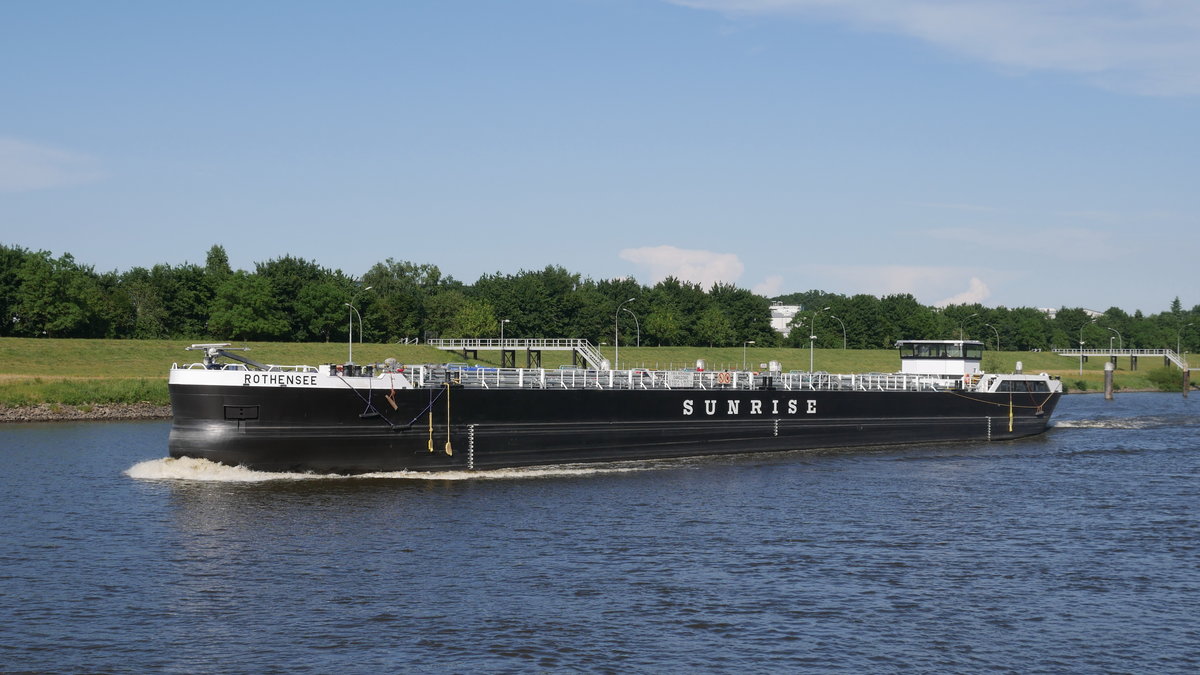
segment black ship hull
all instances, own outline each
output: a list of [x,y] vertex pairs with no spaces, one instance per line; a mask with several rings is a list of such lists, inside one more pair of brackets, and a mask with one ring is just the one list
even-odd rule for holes
[[873,391],[516,389],[503,391],[452,386],[387,391],[352,388],[259,388],[172,383],[170,387],[174,418],[168,447],[172,457],[195,457],[259,470],[346,473],[495,469],[506,467],[929,442],[1004,440],[1045,432],[1060,393],[993,393],[958,391]]

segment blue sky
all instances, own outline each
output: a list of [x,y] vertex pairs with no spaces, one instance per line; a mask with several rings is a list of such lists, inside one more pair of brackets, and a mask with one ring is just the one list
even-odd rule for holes
[[433,264],[462,281],[554,264],[595,279],[631,276],[648,285],[669,274],[703,283],[728,282],[769,296],[813,289],[846,294],[912,293],[922,303],[979,302],[988,305],[1164,311],[1176,296],[1189,308],[1200,303],[1200,3],[1184,0],[444,0],[389,2],[8,2],[0,5],[0,243],[73,255],[100,271],[203,261],[209,246],[220,243],[238,269],[289,253],[356,276],[386,258]]

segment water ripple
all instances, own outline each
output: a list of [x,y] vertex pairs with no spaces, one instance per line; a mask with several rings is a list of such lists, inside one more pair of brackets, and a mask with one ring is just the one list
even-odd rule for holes
[[1059,409],[1066,424],[1040,437],[1011,442],[937,445],[477,473],[393,474],[351,477],[263,474],[191,460],[164,460],[166,425],[117,424],[1,429],[6,467],[0,482],[0,669],[18,672],[490,673],[559,672],[607,673],[1122,672],[1191,673],[1200,668],[1200,511],[1200,460],[1193,401],[1124,394],[1112,405],[1097,397],[1066,397]]

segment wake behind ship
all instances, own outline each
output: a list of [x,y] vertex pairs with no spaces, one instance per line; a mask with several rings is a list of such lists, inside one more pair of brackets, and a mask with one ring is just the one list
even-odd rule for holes
[[763,372],[738,371],[611,369],[607,365],[559,370],[399,364],[298,366],[263,365],[238,354],[226,344],[192,345],[205,354],[202,362],[172,367],[168,381],[174,417],[168,446],[171,457],[197,457],[258,470],[336,473],[461,470],[924,442],[1005,440],[1044,432],[1061,395],[1062,383],[1046,374],[986,373],[979,369],[984,345],[974,341],[900,340],[901,372],[840,375],[817,372],[783,372],[776,363]]

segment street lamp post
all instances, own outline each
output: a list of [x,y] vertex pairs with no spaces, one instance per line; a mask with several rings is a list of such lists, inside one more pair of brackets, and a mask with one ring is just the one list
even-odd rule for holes
[[373,286],[367,286],[360,290],[353,295],[350,302],[343,304],[351,309],[349,320],[348,349],[348,363],[353,364],[352,350],[353,340],[353,323],[355,314],[359,316],[360,330],[360,343],[362,339],[361,335],[362,331],[362,318],[353,304],[361,293],[371,290]]
[[637,335],[636,342],[636,346],[640,348],[640,323],[636,314],[629,308],[625,308],[624,311],[629,312],[633,317],[635,321],[636,335]]
[[353,363],[352,350],[353,338],[352,340],[353,330],[353,320],[355,315],[358,315],[360,326],[360,343],[361,341],[361,331],[362,321],[361,316],[356,308],[349,303],[344,303],[345,306],[349,307],[351,311],[350,320],[350,334],[348,346],[348,363]]
[[619,371],[619,317],[621,310],[626,303],[634,301],[634,297],[627,300],[619,304],[614,315],[614,344],[615,348],[614,361],[614,369]]
[[[1123,339],[1119,331],[1113,328],[1105,327],[1107,331],[1108,330],[1116,334],[1118,341],[1118,348],[1123,350]],[[1111,350],[1111,338],[1110,339],[1110,352]]]
[[1083,370],[1084,355],[1083,351],[1085,343],[1083,339],[1083,329],[1094,321],[1089,321],[1081,325],[1079,333],[1080,335],[1079,342],[1080,348],[1079,375],[1082,376]]
[[996,335],[996,351],[999,352],[1000,350],[1000,337],[997,329],[993,325],[989,324],[984,325],[992,329]]
[[815,331],[815,324],[817,315],[822,311],[826,311],[831,309],[831,307],[826,307],[815,311],[812,317],[810,329],[810,373],[814,372],[814,343],[816,338]]
[[965,322],[971,318],[975,317],[980,315],[978,313],[974,313],[961,321],[960,322],[960,341],[964,340],[964,326]]
[[834,315],[830,315],[830,317],[838,321],[843,333],[843,351],[847,350],[847,338],[846,329],[843,321],[839,318]]
[[743,366],[742,370],[746,372],[747,366],[747,362],[746,349],[747,345],[756,343],[754,340],[744,341],[743,350]]
[[504,339],[505,325],[511,321],[508,319],[502,319],[500,322],[500,346],[502,350],[504,345]]

